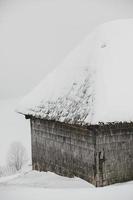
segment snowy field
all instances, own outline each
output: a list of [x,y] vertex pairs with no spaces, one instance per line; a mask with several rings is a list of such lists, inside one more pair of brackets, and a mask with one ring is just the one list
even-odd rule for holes
[[36,200],[72,200],[70,199],[77,200],[129,200],[133,200],[133,181],[121,184],[116,184],[114,185],[101,188],[96,188],[90,184],[83,180],[78,178],[68,178],[56,175],[56,174],[50,172],[44,173],[46,172],[42,172],[30,171],[31,172],[27,172],[14,175],[9,177],[1,178],[0,179],[0,200],[31,200],[29,199]]

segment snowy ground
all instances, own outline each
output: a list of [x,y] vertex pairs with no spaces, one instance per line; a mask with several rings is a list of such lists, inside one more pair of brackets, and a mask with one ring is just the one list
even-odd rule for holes
[[90,184],[78,178],[70,178],[62,177],[50,172],[44,173],[46,172],[42,172],[30,171],[31,172],[27,172],[11,176],[10,177],[0,178],[0,200],[31,200],[29,199],[36,200],[69,200],[70,199],[83,200],[133,200],[133,181],[121,184],[118,184],[101,188],[96,188]]

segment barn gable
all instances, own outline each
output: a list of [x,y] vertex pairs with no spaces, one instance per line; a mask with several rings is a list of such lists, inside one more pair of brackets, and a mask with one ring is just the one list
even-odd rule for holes
[[74,49],[60,65],[52,72],[28,95],[23,99],[18,108],[18,112],[25,114],[30,114],[34,116],[69,123],[86,124],[102,122],[123,121],[128,121],[133,120],[133,96],[132,89],[133,81],[132,77],[133,67],[133,58],[132,54],[133,50],[133,19],[128,20],[120,20],[107,23],[100,26],[85,39],[78,47]]

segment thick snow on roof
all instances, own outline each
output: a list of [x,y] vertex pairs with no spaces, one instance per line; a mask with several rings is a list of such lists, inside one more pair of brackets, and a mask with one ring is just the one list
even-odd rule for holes
[[62,64],[61,64],[50,74],[28,95],[23,99],[19,106],[18,111],[23,114],[36,116],[37,117],[69,123],[83,124],[94,124],[100,122],[127,121],[133,120],[133,19],[127,19],[125,20],[119,20],[106,23],[98,27],[76,48],[69,54]]

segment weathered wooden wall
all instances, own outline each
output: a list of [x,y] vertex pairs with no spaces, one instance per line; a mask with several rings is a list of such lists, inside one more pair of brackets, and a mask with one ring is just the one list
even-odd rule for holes
[[133,123],[127,123],[111,125],[104,125],[85,127],[74,126],[52,121],[43,120],[39,119],[31,118],[31,125],[32,147],[32,159],[33,169],[44,171],[52,171],[58,174],[70,177],[75,176],[80,177],[97,186],[101,186],[108,185],[113,183],[126,181],[133,180]]
[[95,184],[95,161],[94,156],[95,150],[94,143],[93,138],[94,140],[93,134],[91,130],[89,131],[85,128],[79,128],[72,126],[68,126],[61,123],[54,122],[41,120],[37,119],[32,119],[31,122],[32,144],[32,155],[33,169],[47,171],[52,171],[58,174],[70,177],[77,176],[82,178],[94,184]]
[[96,151],[97,159],[96,157],[97,175],[97,186],[101,186],[108,185],[119,182],[130,181],[128,180],[133,180],[133,124],[131,123],[117,123],[119,124],[110,125],[106,125],[100,126],[97,128],[95,128],[96,138]]

